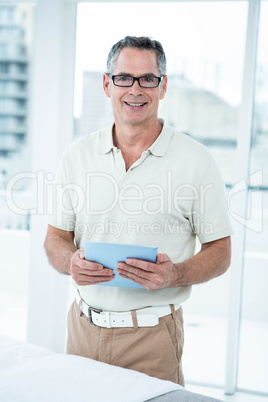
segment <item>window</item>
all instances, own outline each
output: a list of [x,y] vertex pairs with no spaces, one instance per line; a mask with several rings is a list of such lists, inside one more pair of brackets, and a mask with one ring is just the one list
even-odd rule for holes
[[0,129],[2,129],[6,130],[8,128],[10,119],[8,118],[10,117],[4,116],[0,116]]
[[6,92],[9,88],[10,86],[8,81],[4,81],[0,80],[0,92]]
[[[182,2],[174,3],[166,2],[164,8],[162,3],[139,3],[139,8],[133,3],[120,3],[120,13],[113,15],[113,27],[110,31],[108,39],[100,28],[98,22],[102,15],[102,21],[108,28],[110,23],[110,14],[117,3],[99,3],[78,4],[78,11],[76,61],[76,83],[75,100],[76,136],[84,135],[112,121],[112,111],[102,89],[102,74],[106,67],[106,58],[111,45],[126,35],[148,35],[161,41],[166,52],[169,81],[167,94],[160,107],[160,116],[164,118],[167,124],[171,125],[208,145],[218,161],[226,182],[232,184],[235,165],[235,151],[237,135],[239,104],[240,105],[247,10],[246,2],[220,2],[210,3],[196,2],[186,3]],[[145,17],[148,9],[157,17],[160,13],[168,24],[156,25]],[[88,51],[88,38],[93,37],[98,31],[98,41],[90,43],[90,51]],[[141,20],[140,7],[142,7],[145,21],[137,27],[136,20]],[[128,17],[130,10],[133,17],[130,22]],[[226,21],[228,21],[228,30],[226,30]],[[94,13],[97,18],[91,18]]]
[[17,63],[16,66],[16,72],[19,74],[25,74],[27,71],[27,65],[24,63]]
[[[25,3],[16,5],[0,5],[0,32],[2,45],[0,47],[0,106],[1,110],[0,121],[0,251],[1,259],[0,266],[9,268],[1,271],[0,292],[0,311],[1,321],[5,323],[1,328],[1,335],[5,335],[22,340],[26,340],[28,278],[30,237],[29,228],[29,216],[17,214],[7,206],[4,189],[11,178],[21,172],[29,171],[31,166],[30,141],[27,129],[27,111],[25,107],[29,95],[26,91],[28,77],[23,76],[19,82],[17,73],[26,74],[28,62],[19,64],[16,71],[16,62],[8,63],[3,60],[7,54],[18,55],[18,50],[23,53],[31,47],[33,19],[32,21],[34,5]],[[20,180],[17,187],[12,194],[15,204],[27,207],[31,198],[30,193],[30,180],[24,182]],[[26,24],[21,21],[22,9],[30,17]],[[20,39],[19,49],[16,48],[16,39]],[[27,31],[27,43],[23,35]],[[12,265],[8,262],[12,254]]]
[[[268,255],[267,250],[268,228],[268,115],[268,62],[267,45],[268,29],[267,25],[268,15],[268,1],[262,1],[261,7],[258,46],[257,67],[255,83],[255,95],[250,167],[251,187],[248,196],[248,216],[246,236],[243,285],[240,350],[238,384],[239,388],[252,391],[257,390],[264,393],[268,393],[267,373],[268,369],[268,351],[267,347],[268,327],[268,312],[267,295],[268,273]],[[253,370],[256,366],[259,370]]]
[[3,24],[10,24],[15,22],[15,13],[16,9],[15,6],[8,6],[4,5],[0,7],[0,23]]
[[[76,127],[75,136],[85,135],[111,122],[113,118],[110,103],[103,93],[102,82],[102,75],[106,68],[106,59],[111,46],[126,35],[147,35],[162,42],[167,57],[168,91],[160,106],[159,116],[164,118],[167,124],[171,125],[207,145],[215,155],[226,182],[231,186],[233,179],[238,124],[238,113],[242,90],[242,82],[247,13],[247,2],[162,2],[139,3],[138,8],[136,3],[94,3],[78,4],[77,14],[75,108]],[[203,285],[195,286],[191,298],[184,304],[186,337],[184,357],[184,368],[186,380],[223,385],[225,374],[225,356],[228,295],[228,274]],[[161,14],[161,24],[156,25],[154,21],[159,19]],[[206,352],[206,345],[210,350],[209,356]],[[88,39],[98,37],[98,41],[92,40]],[[114,17],[111,23],[111,13]]]
[[8,54],[8,46],[5,44],[0,44],[0,56],[3,57],[7,56]]
[[26,49],[24,45],[19,44],[18,46],[17,44],[17,48],[16,51],[17,49],[17,54],[21,56],[24,56],[26,53]]
[[0,62],[0,74],[8,74],[9,72],[10,67],[10,63]]

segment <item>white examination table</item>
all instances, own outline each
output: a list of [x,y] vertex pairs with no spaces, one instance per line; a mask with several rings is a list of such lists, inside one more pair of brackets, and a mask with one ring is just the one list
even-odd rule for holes
[[151,400],[157,402],[171,402],[175,401],[188,402],[214,402],[218,400],[189,392],[174,383],[157,379],[135,371],[124,369],[81,357],[54,353],[46,349],[11,339],[0,335],[0,402],[129,402],[141,402]]

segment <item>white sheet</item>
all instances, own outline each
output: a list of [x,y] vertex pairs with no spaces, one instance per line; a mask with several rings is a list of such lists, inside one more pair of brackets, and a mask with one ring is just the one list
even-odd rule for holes
[[132,370],[128,370],[113,366],[86,358],[70,355],[56,354],[46,349],[0,336],[0,401],[17,402],[91,402],[142,402],[165,393],[183,388],[178,385],[168,381],[160,380]]

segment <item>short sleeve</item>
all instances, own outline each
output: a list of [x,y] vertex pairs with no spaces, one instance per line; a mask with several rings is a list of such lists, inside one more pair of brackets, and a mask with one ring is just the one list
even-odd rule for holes
[[47,220],[48,224],[60,229],[67,231],[74,231],[75,227],[76,218],[73,206],[73,201],[71,195],[72,189],[72,185],[68,176],[66,167],[68,155],[66,150],[63,155],[58,168],[52,188],[52,190],[49,199],[47,211]]
[[222,176],[214,159],[210,153],[208,152],[204,169],[200,169],[201,171],[202,177],[200,177],[199,185],[196,193],[198,196],[194,199],[192,213],[190,218],[193,232],[198,236],[200,243],[205,243],[229,236],[233,233],[230,221],[230,218],[227,206],[226,193],[226,188]]

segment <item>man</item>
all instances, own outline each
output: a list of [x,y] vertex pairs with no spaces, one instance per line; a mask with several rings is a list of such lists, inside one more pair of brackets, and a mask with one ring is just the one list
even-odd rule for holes
[[[207,149],[197,142],[165,125],[158,117],[159,100],[163,99],[167,90],[166,59],[161,44],[148,38],[126,37],[113,46],[108,56],[107,71],[103,77],[104,92],[111,100],[114,116],[114,125],[76,141],[68,147],[63,156],[56,179],[56,185],[62,189],[62,203],[57,196],[56,212],[50,216],[45,248],[51,265],[62,273],[71,275],[77,288],[78,297],[71,307],[68,317],[68,330],[67,353],[81,355],[115,365],[140,371],[150,375],[184,385],[181,360],[183,347],[183,324],[181,304],[190,296],[191,285],[204,282],[224,273],[230,265],[230,239],[231,229],[226,208],[223,183],[213,159]],[[113,271],[101,265],[84,259],[83,248],[84,241],[132,244],[158,247],[157,263],[133,259],[118,263],[117,270],[120,276],[135,282],[144,288],[128,288],[98,285],[113,281]],[[201,251],[194,256],[196,235],[202,244]]]

